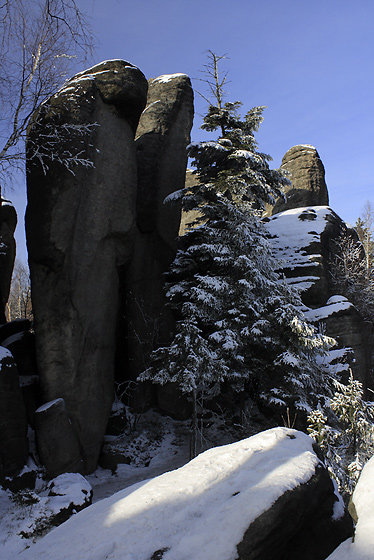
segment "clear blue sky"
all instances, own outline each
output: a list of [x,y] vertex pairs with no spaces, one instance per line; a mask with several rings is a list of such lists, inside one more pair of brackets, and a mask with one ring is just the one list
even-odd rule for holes
[[[243,102],[243,112],[255,105],[267,105],[264,122],[257,136],[260,150],[272,155],[274,167],[279,167],[283,155],[292,146],[302,143],[315,145],[325,166],[331,206],[345,221],[355,222],[366,200],[374,201],[374,182],[372,166],[374,155],[374,0],[230,0],[77,0],[78,4],[89,16],[98,41],[93,64],[105,59],[122,58],[138,66],[148,78],[170,73],[187,73],[193,80],[194,87],[204,92],[204,84],[195,79],[203,77],[200,71],[206,62],[206,52],[209,48],[218,54],[228,53],[229,58],[222,67],[230,72],[227,100]],[[204,137],[199,127],[206,103],[196,95],[196,115],[192,138],[195,142]],[[13,199],[22,214],[23,210],[16,198],[23,199],[21,194]],[[17,236],[22,244],[21,230]]]

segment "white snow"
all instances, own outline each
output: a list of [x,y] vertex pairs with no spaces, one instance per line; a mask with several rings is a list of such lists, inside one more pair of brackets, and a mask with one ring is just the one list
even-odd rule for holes
[[51,486],[55,495],[64,498],[60,501],[64,503],[64,507],[68,507],[71,502],[78,506],[84,504],[85,500],[92,490],[92,488],[88,481],[81,475],[77,473],[64,473],[53,479],[53,483]]
[[[306,250],[312,242],[319,242],[321,233],[325,230],[327,217],[333,212],[329,206],[314,206],[312,207],[303,207],[287,210],[271,217],[265,225],[272,237],[270,241],[276,258],[281,261],[281,265],[292,270],[296,268],[308,266],[318,266],[322,256],[318,254],[308,254]],[[300,219],[305,217],[310,219]]]
[[331,296],[325,306],[321,307],[317,309],[311,309],[305,312],[306,317],[313,322],[324,319],[334,314],[342,311],[346,311],[354,306],[353,304],[347,300],[344,296]]
[[162,75],[152,80],[152,82],[154,82],[167,83],[176,78],[181,77],[188,77],[186,74],[182,73],[177,73],[173,74],[170,74]]
[[63,399],[59,398],[48,402],[40,406],[36,411],[36,413],[41,412],[42,412],[48,409],[58,402],[62,401],[63,403]]
[[5,358],[11,358],[13,359],[12,353],[7,349],[2,346],[0,346],[0,361]]
[[10,200],[6,199],[5,199],[1,197],[1,205],[4,206],[13,206],[13,204]]
[[319,461],[312,449],[313,439],[300,432],[284,428],[275,428],[239,442],[208,450],[183,467],[150,480],[138,483],[84,510],[59,527],[55,529],[29,549],[19,555],[19,559],[38,560],[105,560],[149,560],[156,551],[165,550],[162,560],[232,560],[237,557],[236,546],[242,539],[245,531],[253,520],[266,510],[285,492],[310,479]]
[[159,100],[157,100],[153,102],[146,106],[146,107],[143,112],[144,113],[149,110],[149,109],[157,104],[159,104],[162,102]]
[[354,540],[349,539],[343,543],[329,556],[327,560],[372,560],[374,556],[374,510],[373,506],[374,500],[374,457],[364,466],[352,498],[358,517],[358,521],[355,530]]

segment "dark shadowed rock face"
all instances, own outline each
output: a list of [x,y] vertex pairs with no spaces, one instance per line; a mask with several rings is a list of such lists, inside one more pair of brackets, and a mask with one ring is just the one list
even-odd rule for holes
[[[38,365],[45,402],[59,398],[63,398],[79,439],[87,473],[96,467],[113,397],[115,337],[118,309],[118,278],[117,267],[126,264],[131,259],[135,221],[137,172],[134,133],[140,114],[146,103],[147,82],[140,70],[125,61],[116,60],[103,63],[72,78],[59,92],[46,102],[34,118],[28,140],[26,233],[30,265]],[[58,140],[47,143],[46,138],[57,131]],[[85,160],[85,165],[75,165],[76,159]]]
[[329,201],[327,187],[325,181],[325,168],[315,147],[308,145],[298,145],[291,148],[285,155],[282,160],[282,164],[281,168],[289,172],[289,178],[292,184],[285,188],[286,201],[278,200],[273,209],[272,214],[293,208],[312,206],[328,205]]
[[13,206],[7,200],[1,200],[0,211],[0,304],[0,323],[5,323],[5,318],[4,309],[8,299],[15,257],[16,247],[14,236],[14,234],[17,222],[17,215]]
[[[180,74],[162,76],[149,81],[147,105],[141,116],[136,135],[136,144],[138,171],[137,226],[134,244],[134,255],[130,266],[125,275],[124,298],[123,307],[126,318],[122,330],[122,339],[127,336],[127,377],[133,380],[147,367],[150,353],[157,345],[168,343],[173,326],[173,320],[169,311],[165,309],[164,286],[164,273],[174,258],[180,222],[180,206],[164,202],[165,197],[184,187],[187,159],[186,148],[190,141],[190,135],[193,119],[193,93],[188,75]],[[149,397],[144,383],[140,394],[133,401],[134,406],[142,408]]]
[[239,560],[323,560],[344,540],[350,537],[353,531],[352,522],[347,514],[335,522],[332,517],[333,510],[336,499],[332,482],[326,469],[320,463],[316,469],[314,476],[307,482],[284,494],[275,502],[271,508],[257,518],[248,528],[241,543],[237,547]]
[[77,435],[65,405],[65,400],[61,398],[50,402],[37,409],[35,415],[35,428],[38,453],[40,459],[45,467],[50,478],[53,478],[67,472],[78,472],[83,473],[84,469],[84,464]]
[[26,411],[22,397],[19,381],[18,371],[13,358],[10,352],[4,348],[0,347],[0,480],[5,476],[13,475],[24,466],[28,456],[27,425]]
[[193,92],[189,76],[182,74],[161,76],[149,81],[147,105],[141,116],[136,134],[136,141],[138,169],[137,224],[141,232],[146,233],[157,232],[161,239],[173,248],[175,247],[180,221],[180,208],[176,209],[175,205],[164,204],[165,197],[175,191],[184,187],[186,171],[187,157],[186,148],[190,141],[190,135],[193,119]]

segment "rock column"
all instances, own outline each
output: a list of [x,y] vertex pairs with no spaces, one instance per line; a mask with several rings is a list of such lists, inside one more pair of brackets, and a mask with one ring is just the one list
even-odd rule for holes
[[45,403],[63,397],[80,444],[85,472],[95,470],[113,397],[115,340],[118,309],[118,268],[131,260],[135,219],[137,171],[134,135],[140,115],[146,103],[147,82],[142,73],[131,64],[119,60],[104,62],[74,77],[55,95],[46,102],[34,119],[29,132],[28,142],[26,231],[30,266],[38,364]]
[[[123,302],[127,343],[127,379],[134,380],[148,366],[150,353],[155,347],[169,342],[174,323],[171,314],[165,307],[164,284],[164,274],[175,256],[181,216],[181,210],[179,205],[164,202],[165,198],[172,193],[184,187],[187,161],[187,146],[190,142],[190,135],[193,119],[193,92],[189,78],[186,74],[163,75],[149,82],[147,105],[141,116],[136,135],[138,173],[137,224],[134,255],[131,265],[125,275],[124,296]],[[132,404],[138,408],[147,407],[147,397],[142,383],[140,395],[133,394]]]

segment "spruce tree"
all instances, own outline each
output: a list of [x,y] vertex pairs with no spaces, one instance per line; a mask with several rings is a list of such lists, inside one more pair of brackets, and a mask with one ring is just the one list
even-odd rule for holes
[[335,391],[324,414],[320,409],[312,411],[308,417],[308,431],[311,437],[315,438],[324,453],[327,465],[339,488],[347,501],[352,494],[364,464],[374,455],[374,410],[373,403],[363,401],[364,392],[362,384],[353,378],[351,370],[347,384],[334,380]]
[[241,103],[223,103],[221,96],[215,105],[211,103],[202,126],[204,130],[221,133],[216,140],[191,144],[188,150],[200,182],[175,194],[172,198],[181,200],[185,212],[193,211],[197,217],[188,230],[180,239],[180,247],[167,278],[167,299],[178,320],[176,334],[171,346],[155,351],[153,365],[140,377],[160,384],[173,380],[188,394],[210,397],[219,393],[223,381],[227,381],[237,392],[246,388],[254,399],[267,403],[309,410],[326,394],[326,378],[317,358],[324,353],[330,341],[308,324],[302,312],[299,295],[284,282],[275,271],[277,264],[272,257],[267,233],[261,218],[265,203],[272,203],[280,196],[287,179],[282,173],[269,167],[270,157],[258,151],[254,135],[262,120],[263,107],[252,108],[242,120],[238,113]]

